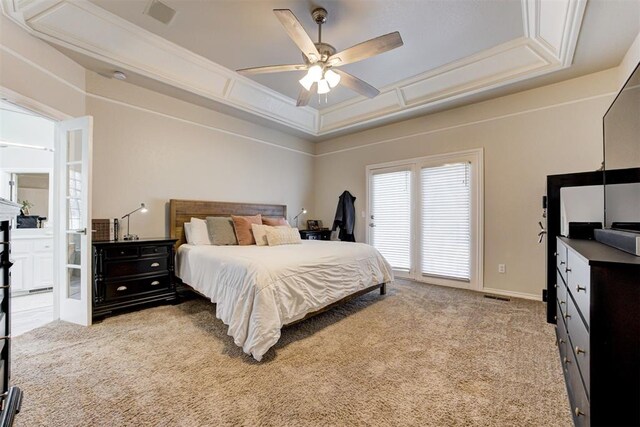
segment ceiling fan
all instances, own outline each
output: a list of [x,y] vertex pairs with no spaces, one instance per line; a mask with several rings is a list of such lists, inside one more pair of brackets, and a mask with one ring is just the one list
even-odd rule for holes
[[336,68],[368,58],[402,46],[403,42],[398,31],[374,38],[356,45],[337,53],[334,47],[322,41],[322,25],[327,21],[327,11],[323,8],[317,8],[312,11],[312,17],[318,25],[318,42],[314,43],[290,9],[275,9],[274,13],[290,37],[303,53],[304,64],[276,65],[248,68],[237,70],[242,75],[307,70],[307,74],[299,82],[303,87],[297,99],[297,106],[307,106],[312,93],[326,94],[340,82],[350,89],[362,95],[372,98],[379,94],[379,90],[360,79],[346,72]]

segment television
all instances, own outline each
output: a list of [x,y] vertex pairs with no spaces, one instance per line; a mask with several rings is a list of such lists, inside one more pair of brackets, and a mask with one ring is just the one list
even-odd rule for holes
[[622,88],[605,114],[603,121],[604,143],[604,212],[605,228],[640,233],[640,178],[634,182],[611,184],[611,174],[624,172],[639,175],[640,161],[640,65],[639,63]]

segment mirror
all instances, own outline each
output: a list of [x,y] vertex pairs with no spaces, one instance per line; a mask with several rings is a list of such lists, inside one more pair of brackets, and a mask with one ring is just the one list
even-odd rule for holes
[[[10,199],[21,205],[21,210],[25,217],[19,218],[17,224],[17,228],[40,228],[45,226],[45,222],[49,215],[50,193],[50,178],[49,173],[11,173],[9,182],[10,192]],[[46,218],[43,220],[38,218]]]
[[607,175],[616,170],[634,168],[640,168],[640,63],[629,78],[605,115],[603,124],[604,128],[604,163],[605,173],[604,177],[605,221],[605,227],[640,232],[640,183],[618,184],[607,184]]

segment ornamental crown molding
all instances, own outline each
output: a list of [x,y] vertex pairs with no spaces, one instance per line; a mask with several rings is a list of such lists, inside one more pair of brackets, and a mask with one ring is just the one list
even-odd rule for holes
[[46,41],[110,64],[119,69],[129,71],[258,116],[317,137],[391,119],[400,119],[443,103],[566,68],[571,66],[587,0],[522,0],[524,36],[382,88],[380,95],[372,99],[359,97],[319,110],[309,107],[296,107],[296,101],[135,25],[86,0],[1,0],[2,12],[33,35]]

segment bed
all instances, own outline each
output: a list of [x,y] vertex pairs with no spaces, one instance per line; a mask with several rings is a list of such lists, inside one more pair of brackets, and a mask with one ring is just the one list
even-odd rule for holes
[[392,269],[378,251],[367,244],[329,241],[304,241],[300,244],[277,246],[234,246],[190,245],[185,242],[183,224],[193,217],[204,219],[209,216],[251,215],[260,214],[271,217],[286,217],[286,206],[242,203],[210,202],[172,199],[170,203],[170,236],[176,239],[176,276],[188,287],[216,304],[216,316],[228,326],[228,333],[244,351],[258,361],[279,340],[281,328],[304,320],[350,299],[378,289],[384,296],[387,284],[393,280]]

